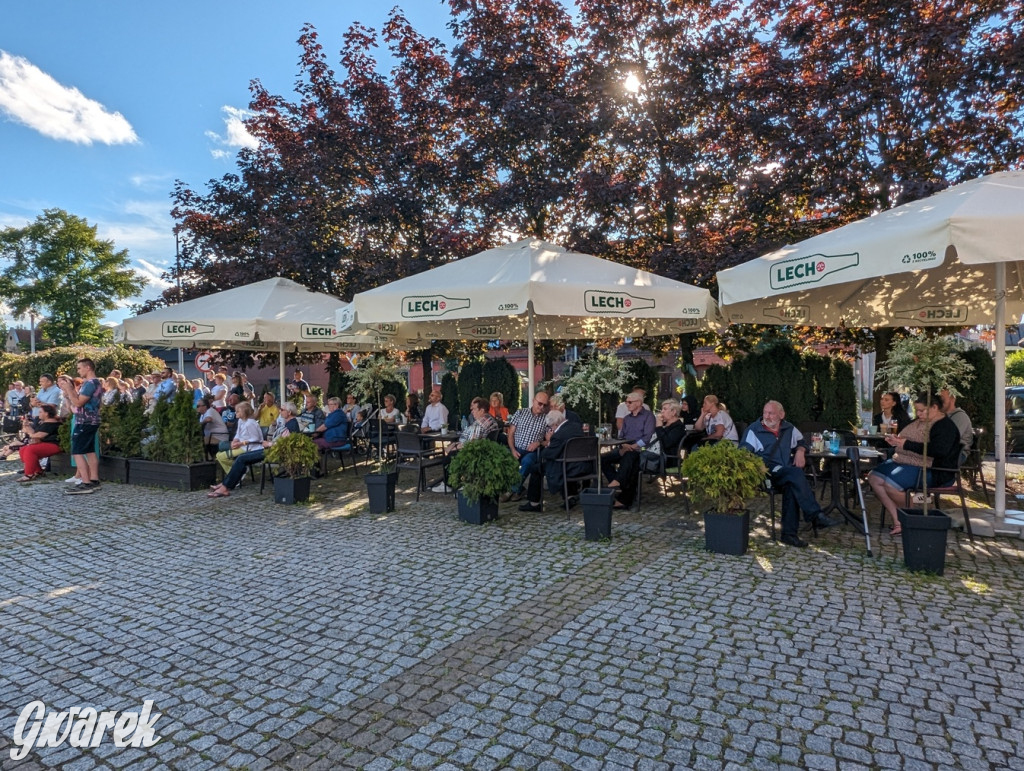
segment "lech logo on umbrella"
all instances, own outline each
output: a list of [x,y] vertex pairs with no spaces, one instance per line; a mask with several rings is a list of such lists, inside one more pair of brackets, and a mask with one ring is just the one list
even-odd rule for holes
[[469,308],[471,304],[470,298],[453,298],[442,295],[426,295],[424,296],[408,296],[402,298],[402,317],[407,318],[423,318],[438,317],[454,311]]
[[337,337],[337,330],[333,325],[327,324],[300,324],[300,339],[325,340]]
[[770,267],[770,285],[772,289],[787,289],[794,286],[821,282],[825,277],[859,264],[859,253],[848,254],[832,255],[816,254],[787,259],[772,263]]
[[764,309],[763,313],[765,317],[778,320],[796,323],[806,323],[810,317],[810,308],[806,305],[796,305],[794,306],[780,306]]
[[175,338],[182,337],[186,338],[195,337],[202,334],[213,333],[216,328],[212,325],[204,325],[193,322],[164,322],[162,326],[163,332],[163,336],[169,338]]
[[968,310],[967,306],[947,306],[933,305],[910,309],[900,310],[894,309],[891,315],[895,318],[922,323],[943,323],[958,324],[967,322]]
[[627,314],[640,309],[654,308],[656,304],[654,298],[642,298],[623,292],[606,292],[589,290],[584,292],[584,304],[588,313],[601,314]]

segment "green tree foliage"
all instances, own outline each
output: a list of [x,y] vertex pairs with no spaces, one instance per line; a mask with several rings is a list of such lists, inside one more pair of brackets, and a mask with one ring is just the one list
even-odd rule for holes
[[483,372],[484,368],[483,361],[479,359],[471,359],[463,364],[458,374],[458,402],[461,416],[468,416],[469,406],[474,398],[482,396],[488,397],[490,393],[484,394],[483,381]]
[[105,376],[115,369],[120,370],[124,379],[140,374],[159,371],[165,366],[163,361],[151,355],[148,351],[129,348],[119,345],[101,347],[81,346],[54,348],[32,354],[0,354],[0,379],[8,383],[18,378],[27,383],[36,384],[40,375],[47,373],[55,375],[68,374],[75,376],[76,372],[75,364],[79,358],[93,358],[98,376]]
[[962,379],[955,384],[960,395],[957,399],[957,405],[970,415],[974,428],[983,428],[985,432],[985,447],[990,452],[993,447],[993,434],[995,422],[995,407],[993,397],[995,390],[995,364],[993,358],[986,349],[979,347],[970,347],[958,353],[973,370],[973,378],[966,381]]
[[22,228],[9,227],[0,231],[0,257],[8,261],[0,272],[0,297],[19,316],[33,309],[45,316],[47,336],[56,345],[103,342],[109,339],[109,331],[99,324],[103,312],[117,309],[119,301],[138,294],[146,282],[131,269],[127,250],[116,250],[112,241],[98,239],[96,227],[88,224],[86,220],[59,209],[48,209],[31,224]]
[[645,402],[648,406],[654,408],[659,398],[657,391],[660,380],[658,371],[642,358],[629,359],[625,364],[627,373],[624,384],[624,390],[630,390],[638,386],[644,389],[646,393]]
[[500,392],[503,396],[504,404],[511,414],[519,408],[521,387],[518,373],[506,357],[489,358],[484,362],[482,376],[481,395],[488,400],[492,392]]
[[161,462],[189,464],[204,460],[204,451],[202,441],[202,430],[192,404],[193,397],[191,392],[181,389],[175,392],[174,398],[159,400],[150,416],[150,434],[143,442],[142,454],[148,459]]
[[457,380],[455,376],[452,372],[448,371],[441,377],[440,390],[442,398],[442,402],[448,411],[448,427],[455,430],[459,425],[459,389]]
[[808,421],[824,421],[834,428],[847,430],[858,415],[852,367],[839,357],[825,357],[812,354],[798,355],[791,345],[775,344],[737,359],[727,368],[716,365],[707,370],[698,393],[699,399],[711,393],[727,404],[731,417],[748,423],[760,419],[765,401],[774,400],[782,402],[788,422],[796,424]]
[[99,431],[102,455],[115,455],[123,457],[142,457],[141,445],[148,419],[145,413],[145,406],[141,400],[124,401],[118,400],[110,404],[101,407],[101,423]]
[[1007,384],[1024,384],[1024,350],[1020,350],[1011,353],[1006,356],[1006,376]]

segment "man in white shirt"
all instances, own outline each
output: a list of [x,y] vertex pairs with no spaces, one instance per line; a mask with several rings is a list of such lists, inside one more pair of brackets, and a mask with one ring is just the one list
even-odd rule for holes
[[424,411],[421,424],[421,432],[437,431],[447,426],[449,411],[441,402],[441,395],[439,390],[432,390],[428,396],[428,404]]
[[[63,395],[59,387],[55,386],[54,377],[47,373],[40,376],[39,381],[39,388],[36,394],[36,398],[40,404],[47,403],[54,405],[57,409],[59,415],[62,411],[63,399]],[[33,409],[34,414],[38,414],[38,409]]]

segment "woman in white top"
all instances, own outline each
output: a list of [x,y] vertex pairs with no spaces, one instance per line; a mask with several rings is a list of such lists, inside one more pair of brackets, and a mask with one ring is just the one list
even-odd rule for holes
[[405,421],[405,415],[396,406],[396,399],[394,395],[389,394],[384,396],[384,408],[381,409],[381,416],[384,422],[393,425],[404,425]]
[[230,472],[232,466],[237,458],[241,455],[258,451],[262,453],[264,438],[259,424],[253,417],[252,407],[246,402],[241,402],[236,408],[237,424],[235,436],[231,443],[231,449],[217,453],[216,459],[226,475]]
[[713,442],[725,439],[738,443],[739,439],[735,425],[731,417],[715,395],[707,395],[704,400],[700,417],[696,421],[695,430],[705,432],[706,436],[700,439],[701,443]]

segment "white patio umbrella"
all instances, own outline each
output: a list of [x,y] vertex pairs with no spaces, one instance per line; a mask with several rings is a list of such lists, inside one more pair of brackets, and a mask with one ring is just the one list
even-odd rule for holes
[[409,338],[415,335],[425,342],[434,339],[527,339],[528,349],[529,391],[534,392],[534,339],[568,339],[675,334],[700,330],[716,324],[717,310],[709,291],[597,257],[567,250],[539,239],[522,239],[355,295],[351,307],[338,313],[339,329],[362,326]]
[[335,322],[336,312],[348,304],[328,294],[315,292],[296,282],[278,277],[208,295],[130,318],[114,329],[114,340],[119,343],[168,347],[190,347],[258,351],[278,351],[280,360],[281,399],[285,399],[285,351],[316,352],[366,350],[377,349],[387,342],[370,332],[356,330],[339,334]]
[[722,313],[729,323],[792,324],[819,326],[945,326],[996,325],[995,398],[996,516],[1005,514],[1005,329],[1009,313],[1016,325],[1024,311],[1024,172],[1001,172],[949,188],[931,196],[847,225],[718,273]]

